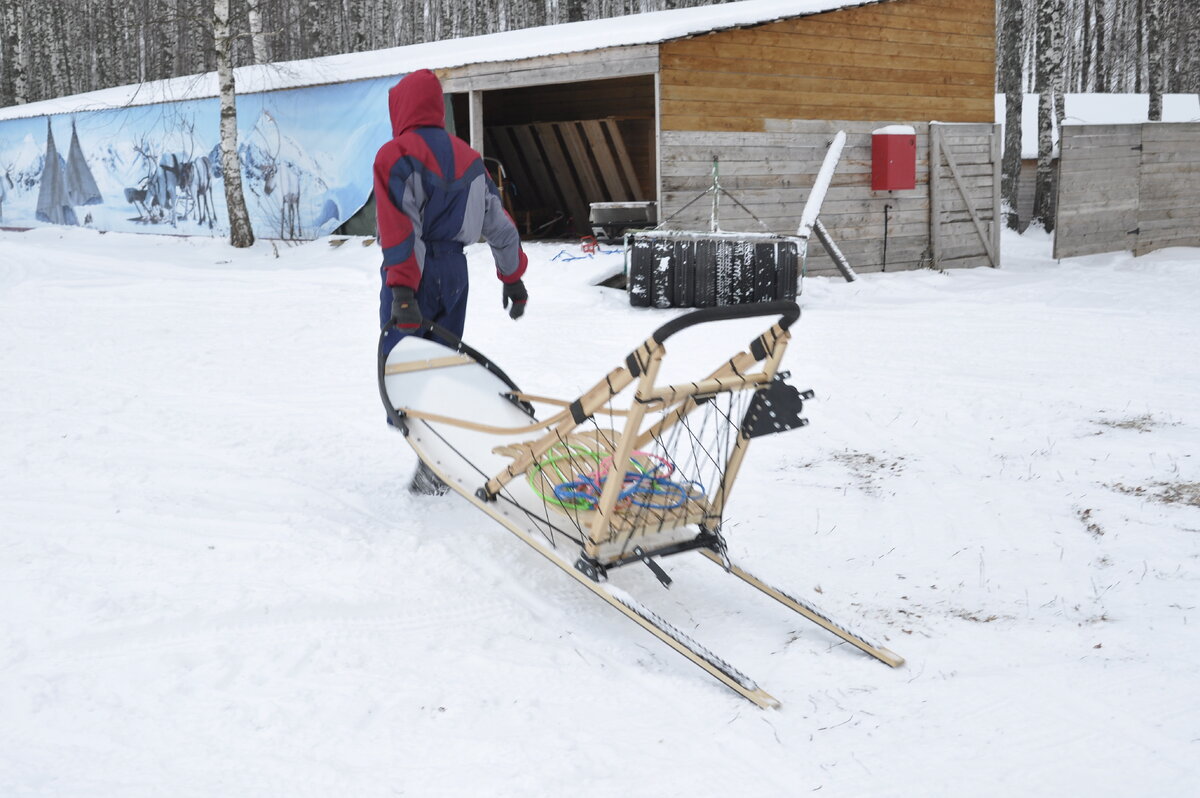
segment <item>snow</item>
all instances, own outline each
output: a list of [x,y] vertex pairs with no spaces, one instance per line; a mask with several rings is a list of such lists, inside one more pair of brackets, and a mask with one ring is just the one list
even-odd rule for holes
[[[1197,603],[1200,574],[1200,249],[1169,249],[1135,259],[1126,253],[1053,261],[1045,235],[1003,236],[1004,268],[807,279],[786,367],[796,387],[816,389],[808,428],[755,440],[738,480],[725,529],[735,560],[907,658],[904,668],[888,669],[693,555],[663,561],[675,582],[668,592],[640,565],[615,572],[614,584],[664,613],[783,702],[780,711],[757,710],[582,589],[461,499],[412,498],[404,489],[415,460],[401,436],[385,427],[374,376],[379,251],[354,241],[232,250],[219,241],[46,228],[0,235],[0,474],[0,794],[7,796],[257,796],[802,795],[840,796],[1185,795],[1200,780]],[[643,337],[679,312],[631,308],[624,294],[592,284],[621,266],[620,253],[564,262],[552,258],[575,244],[530,245],[529,313],[515,324],[503,313],[486,246],[469,249],[474,283],[466,338],[531,393],[570,396],[616,366]],[[705,372],[749,341],[762,324],[737,321],[712,347],[670,346],[684,372]]]
[[[252,65],[234,69],[238,93],[261,92],[405,74],[420,68],[435,69],[588,51],[610,47],[649,44],[715,31],[882,2],[891,0],[746,0],[719,5],[651,12],[628,16],[552,25],[391,48],[266,65]],[[0,119],[66,113],[218,96],[216,72],[113,88],[0,109]]]
[[915,128],[909,125],[888,125],[872,131],[872,135],[915,135]]
[[[1148,121],[1149,94],[1094,93],[1078,94],[1064,94],[1064,124],[1140,124]],[[1162,122],[1200,122],[1200,94],[1164,94]],[[1038,132],[1037,128],[1038,94],[1024,94],[1022,106],[1022,159],[1036,159],[1038,150]],[[996,94],[995,99],[995,118],[1002,131],[1006,120],[1005,94]],[[1058,132],[1056,127],[1053,131],[1055,158],[1058,150]]]

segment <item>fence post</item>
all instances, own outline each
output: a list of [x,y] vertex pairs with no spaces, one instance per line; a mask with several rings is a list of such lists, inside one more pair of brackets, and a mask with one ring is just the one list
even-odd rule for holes
[[929,187],[930,203],[930,239],[932,267],[940,268],[941,254],[939,213],[940,199],[941,138],[941,128],[936,122],[931,122],[929,127],[930,141]]

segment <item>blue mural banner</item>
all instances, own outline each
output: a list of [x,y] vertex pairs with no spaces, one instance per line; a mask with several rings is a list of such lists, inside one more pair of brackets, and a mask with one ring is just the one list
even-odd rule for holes
[[[228,234],[227,212],[218,143],[219,102],[216,98],[202,99],[0,121],[0,226],[81,225],[99,230],[223,236]],[[391,137],[386,93],[399,77],[382,78],[237,96],[238,136],[244,194],[256,237],[307,240],[331,233],[364,205],[372,189],[372,165],[376,150]]]

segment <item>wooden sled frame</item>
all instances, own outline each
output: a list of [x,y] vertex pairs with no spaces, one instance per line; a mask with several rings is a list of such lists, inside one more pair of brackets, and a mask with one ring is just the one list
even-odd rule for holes
[[[513,458],[511,463],[476,490],[477,498],[493,502],[507,484],[523,476],[557,446],[566,443],[596,414],[624,419],[623,429],[615,431],[611,471],[619,475],[627,472],[632,454],[661,436],[706,401],[724,392],[759,390],[775,380],[790,338],[789,327],[801,314],[793,300],[703,309],[682,316],[660,327],[627,357],[624,365],[614,369],[573,401],[524,394],[506,376],[501,378],[513,389],[508,398],[525,405],[536,402],[564,408],[550,417],[523,427],[498,427],[448,416],[406,408],[396,409],[396,424],[407,418],[457,426],[498,436],[518,436],[515,440],[495,448]],[[655,555],[666,549],[680,550],[678,541],[666,534],[682,526],[699,525],[702,535],[716,530],[751,439],[740,429],[712,501],[684,505],[691,512],[679,512],[668,518],[655,513],[634,523],[615,508],[623,482],[618,479],[606,480],[594,511],[577,514],[576,523],[584,522],[583,561],[600,578],[606,568]],[[666,351],[665,341],[683,329],[710,322],[778,315],[779,320],[716,370],[698,381],[662,386],[656,383]],[[434,334],[461,349],[456,355],[383,368],[383,375],[481,362],[479,353],[466,354],[460,341],[444,330],[435,329]],[[615,408],[612,400],[636,383],[632,404],[628,409]],[[662,418],[642,429],[648,413],[661,412]],[[635,539],[640,543],[636,557],[628,554]],[[655,539],[668,541],[656,547]]]
[[[800,317],[799,307],[791,301],[701,309],[681,316],[659,328],[626,358],[625,365],[612,371],[573,401],[527,395],[497,366],[449,332],[428,324],[419,333],[430,332],[455,350],[454,354],[387,367],[381,347],[390,325],[383,330],[378,367],[379,390],[391,424],[402,430],[429,468],[467,500],[598,597],[735,692],[762,708],[776,708],[780,703],[746,675],[638,602],[635,598],[606,581],[607,569],[637,561],[647,564],[666,587],[671,581],[651,558],[696,550],[737,578],[863,652],[892,667],[900,667],[905,660],[883,646],[837,623],[816,607],[769,584],[730,561],[719,528],[723,508],[752,438],[743,422],[727,460],[716,499],[698,518],[685,515],[677,526],[698,525],[700,533],[689,539],[662,539],[646,533],[666,530],[660,522],[656,530],[620,529],[615,508],[617,479],[606,480],[579,556],[574,564],[544,538],[525,526],[500,498],[508,485],[597,413],[625,419],[613,453],[612,473],[626,468],[635,450],[685,418],[696,407],[722,392],[767,389],[780,375],[779,366],[790,338],[789,327]],[[529,426],[500,427],[392,406],[384,383],[388,374],[472,364],[481,365],[511,389],[505,396],[529,414]],[[704,322],[779,314],[779,320],[719,368],[698,382],[656,386],[667,339],[684,329]],[[422,427],[440,423],[519,439],[497,452],[513,458],[511,464],[476,487],[427,461],[419,441]],[[535,421],[531,401],[564,408],[542,422]],[[612,407],[613,398],[635,383],[634,401],[628,409]],[[662,417],[648,428],[641,428],[650,410],[661,411]],[[643,533],[631,555],[625,551],[630,537]],[[616,546],[608,546],[615,527],[619,533]]]

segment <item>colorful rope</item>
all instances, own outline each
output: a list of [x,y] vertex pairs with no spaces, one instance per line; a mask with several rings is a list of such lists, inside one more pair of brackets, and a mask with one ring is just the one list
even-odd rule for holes
[[[545,500],[562,507],[577,510],[593,510],[599,502],[607,478],[612,466],[612,457],[577,445],[567,444],[565,453],[557,446],[530,469],[528,479],[531,489]],[[625,472],[622,489],[618,495],[617,509],[636,507],[659,510],[670,510],[684,505],[687,501],[701,498],[704,494],[703,484],[693,481],[674,481],[668,478],[675,473],[676,465],[666,458],[649,452],[635,451],[630,456],[630,464],[637,470]],[[581,458],[596,462],[597,468],[589,473],[577,473],[574,479],[569,479],[558,464],[565,460],[573,462]],[[539,488],[543,478],[554,487],[550,496]],[[550,475],[549,470],[561,481],[557,482]]]

